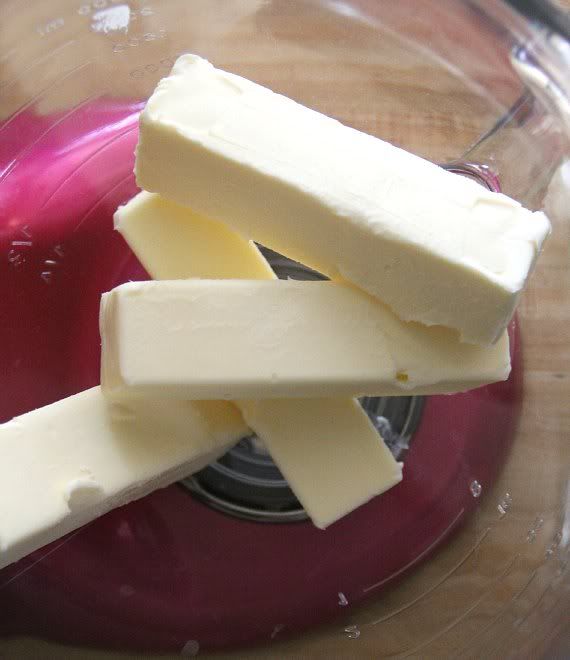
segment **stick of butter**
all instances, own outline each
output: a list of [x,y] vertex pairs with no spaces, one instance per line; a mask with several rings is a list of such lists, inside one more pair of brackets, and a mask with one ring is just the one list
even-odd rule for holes
[[402,320],[456,328],[464,342],[489,344],[500,340],[551,225],[544,213],[532,213],[505,195],[489,192],[475,182],[452,173],[377,138],[355,130],[243,78],[214,68],[210,63],[192,54],[179,57],[169,77],[161,80],[142,113],[136,163],[138,185],[229,224],[238,232],[336,279],[347,279],[389,305]]
[[4,469],[0,481],[0,569],[111,510],[185,477],[216,459],[249,431],[237,408],[228,402],[194,402],[170,400],[150,400],[109,405],[98,386],[81,393],[16,418],[0,426],[0,452]]
[[247,423],[264,441],[272,457],[313,522],[318,528],[324,528],[368,501],[374,496],[382,493],[396,485],[402,480],[402,464],[396,461],[357,401],[353,399],[283,399],[244,401],[237,402]]
[[243,238],[225,224],[200,215],[187,208],[163,199],[159,195],[141,191],[125,205],[118,208],[114,216],[115,226],[147,271],[155,279],[187,279],[192,277],[212,279],[274,279],[276,275],[253,242]]
[[[400,482],[402,478],[402,466],[394,459],[358,402],[349,398],[339,399],[287,399],[236,402],[248,424],[260,437],[300,502],[317,527],[325,528],[357,507]],[[193,277],[275,279],[275,274],[257,248],[221,223],[201,216],[184,207],[143,191],[115,213],[115,225],[149,273],[156,278],[189,278]]]
[[102,296],[100,318],[102,345],[102,388],[110,398],[121,399],[135,396],[198,399],[252,399],[427,394],[458,392],[507,378],[510,368],[508,333],[504,333],[498,343],[487,347],[460,343],[451,329],[402,322],[385,306],[352,285],[327,281],[237,280],[176,280],[127,283]]

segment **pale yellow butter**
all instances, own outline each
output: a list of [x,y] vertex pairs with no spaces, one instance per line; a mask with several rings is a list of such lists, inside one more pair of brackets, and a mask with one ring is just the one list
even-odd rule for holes
[[249,431],[237,408],[228,402],[197,402],[162,400],[108,404],[98,386],[89,390],[16,418],[0,426],[0,454],[2,458],[0,484],[0,569],[111,510],[185,477],[216,459]]
[[101,302],[102,386],[107,396],[117,399],[137,397],[208,399],[318,398],[369,395],[378,396],[462,391],[507,378],[510,370],[509,345],[506,331],[498,343],[487,347],[460,343],[451,330],[401,322],[389,309],[365,293],[344,283],[284,280],[171,280],[127,283],[104,295]]
[[[402,466],[396,462],[358,403],[351,398],[340,399],[251,401],[237,402],[249,425],[261,439],[315,525],[323,529],[365,502],[396,484],[402,479]],[[153,278],[178,277],[190,278],[205,277],[274,279],[275,275],[257,248],[218,223],[152,194],[142,192],[115,213],[115,225]]]
[[161,80],[142,113],[136,163],[138,185],[226,223],[243,235],[336,279],[347,279],[389,305],[402,320],[456,328],[465,342],[487,344],[500,340],[551,225],[543,213],[532,213],[505,195],[489,192],[481,186],[381,140],[358,131],[236,75],[222,71],[195,55],[179,57],[169,77]]

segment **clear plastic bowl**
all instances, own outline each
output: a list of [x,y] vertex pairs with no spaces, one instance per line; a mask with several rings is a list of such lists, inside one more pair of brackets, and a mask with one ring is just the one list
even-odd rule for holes
[[40,3],[3,2],[0,12],[0,225],[0,415],[3,420],[98,383],[99,344],[96,319],[100,293],[125,280],[147,276],[112,227],[112,211],[136,192],[132,171],[138,112],[179,54],[192,51],[357,128],[390,141],[516,198],[531,209],[547,208],[554,228],[511,327],[515,366],[510,382],[465,395],[426,398],[406,455],[405,483],[322,533],[304,522],[262,524],[217,511],[176,485],[110,515],[0,572],[0,652],[16,658],[27,650],[48,658],[64,654],[84,658],[122,651],[195,655],[204,650],[244,657],[538,657],[568,620],[570,529],[570,262],[568,252],[570,169],[570,47],[563,37],[522,17],[500,0],[313,0],[73,1],[56,0]]

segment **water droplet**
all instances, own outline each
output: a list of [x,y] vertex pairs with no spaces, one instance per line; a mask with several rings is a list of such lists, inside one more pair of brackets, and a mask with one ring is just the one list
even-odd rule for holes
[[46,267],[55,266],[59,263],[57,261],[50,259],[48,259],[44,261],[44,264]]
[[339,606],[343,607],[348,605],[349,601],[348,600],[343,592],[338,592],[338,602]]
[[497,507],[500,516],[504,516],[510,508],[512,504],[512,498],[511,494],[507,492]]
[[358,639],[362,633],[357,625],[351,625],[346,627],[345,627],[344,631],[346,636],[350,639]]
[[188,640],[185,644],[181,651],[181,655],[185,656],[194,657],[198,655],[200,648],[199,642],[196,640]]
[[22,227],[21,226],[20,233],[28,238],[31,238],[31,231],[28,225],[26,225]]
[[479,498],[482,492],[482,485],[477,480],[473,480],[470,484],[469,488],[471,493],[474,498]]
[[41,275],[40,275],[43,281],[47,284],[51,283],[51,282],[53,278],[53,272],[48,270],[49,271],[42,271]]
[[59,245],[54,246],[53,250],[56,255],[60,257],[60,258],[64,256],[64,252],[63,247],[61,244],[57,244]]

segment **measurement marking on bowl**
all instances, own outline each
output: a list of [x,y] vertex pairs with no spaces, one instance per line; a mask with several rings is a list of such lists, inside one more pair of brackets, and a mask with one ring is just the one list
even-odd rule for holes
[[99,92],[86,98],[84,101],[77,105],[52,124],[29,144],[16,155],[13,160],[0,176],[0,182],[10,174],[11,174],[25,155],[30,153],[37,144],[57,127],[69,119],[73,115],[94,100],[99,97]]
[[527,533],[526,540],[529,543],[534,543],[539,533],[542,529],[544,524],[544,519],[541,517],[537,517],[529,529]]
[[467,642],[458,651],[457,655],[453,656],[453,660],[463,657],[463,652],[464,650],[472,647],[474,641],[484,635],[489,630],[504,616],[509,613],[514,614],[511,610],[512,607],[533,582],[537,574],[535,569],[523,585],[507,603],[503,606],[499,612],[486,626],[481,629]]
[[285,628],[285,624],[277,624],[273,629],[272,634],[271,632],[270,638],[273,639]]
[[407,658],[425,648],[430,644],[443,636],[454,628],[464,620],[489,596],[493,593],[493,587],[498,587],[511,572],[516,562],[521,555],[517,554],[510,560],[504,570],[498,575],[490,581],[489,587],[474,603],[442,629],[410,650],[405,651],[401,654],[393,657],[403,658]]
[[[82,225],[89,216],[101,203],[103,201],[113,194],[114,192],[128,181],[134,177],[134,172],[130,172],[124,177],[116,184],[105,192],[102,196],[100,196],[94,204],[87,210],[79,222],[74,228],[73,232],[77,232]],[[123,135],[134,129],[138,126],[133,126],[132,128],[120,135]],[[111,144],[109,142],[107,145]]]
[[[43,204],[42,209],[46,207],[52,198],[64,187],[67,182],[81,170],[88,163],[94,158],[102,153],[107,148],[118,140],[134,130],[138,129],[138,123],[134,123],[133,125],[128,127],[127,129],[116,135],[106,142],[99,148],[93,152],[84,160],[81,163],[72,173],[57,186]],[[101,197],[96,204],[89,211],[90,213],[102,199]]]
[[100,10],[105,8],[109,5],[116,4],[122,0],[93,0],[93,3],[86,3],[82,5],[78,8],[77,13],[81,15],[89,15],[93,11]]
[[545,589],[540,596],[527,612],[525,616],[521,618],[514,622],[513,627],[518,630],[526,623],[531,616],[535,614],[539,607],[541,607],[544,600],[548,592],[552,590],[552,581]]
[[29,227],[26,225],[19,229],[19,234],[26,240],[13,240],[11,243],[11,249],[8,251],[7,256],[8,263],[16,270],[22,268],[27,261],[27,256],[26,252],[33,246],[32,236]]
[[112,32],[127,32],[131,15],[130,7],[124,3],[113,7],[105,8],[93,13],[90,28],[94,32],[104,34],[108,34]]
[[9,263],[14,269],[18,269],[22,267],[26,262],[26,258],[24,254],[12,248],[7,254],[7,259]]
[[[421,561],[431,550],[437,546],[454,527],[459,521],[465,512],[465,508],[463,506],[460,511],[450,523],[432,543],[418,555],[404,566],[400,569],[388,577],[378,582],[362,589],[362,593],[366,593],[379,587],[387,582],[392,580],[399,575]],[[489,529],[485,532],[488,533]]]
[[166,28],[163,27],[154,32],[150,31],[137,35],[132,35],[127,41],[121,42],[117,42],[113,44],[113,52],[117,53],[122,52],[130,48],[135,48],[137,47],[153,41],[165,38],[167,34]]
[[559,548],[562,540],[562,533],[559,529],[554,535],[551,542],[547,548],[545,552],[545,560],[547,560],[554,556],[554,555]]
[[474,498],[479,498],[482,492],[482,486],[479,481],[475,480],[473,480],[470,484],[469,488],[471,493]]
[[56,85],[68,79],[80,71],[93,63],[94,61],[90,60],[76,66],[55,80],[50,83],[50,85],[44,88],[30,99],[29,101],[19,108],[17,112],[12,115],[0,129],[0,134],[6,130],[15,120],[27,110],[31,108],[46,92],[51,92]]
[[0,89],[20,82],[23,78],[24,74],[27,74],[35,68],[45,62],[49,59],[55,57],[58,53],[71,44],[75,43],[74,38],[56,47],[42,57],[35,60],[26,68],[20,72],[18,76],[6,81],[0,83]]
[[437,582],[414,599],[403,606],[366,625],[373,626],[382,623],[398,615],[402,612],[410,608],[434,591],[443,584],[458,571],[460,567],[464,565],[480,546],[491,530],[490,526],[482,534],[471,549],[464,555],[460,561]]
[[510,493],[506,492],[502,499],[497,506],[497,510],[502,518],[507,513],[510,508],[512,504],[512,497]]
[[361,631],[357,624],[356,626],[356,624],[345,627],[344,632],[347,638],[350,639],[358,639],[361,635]]

